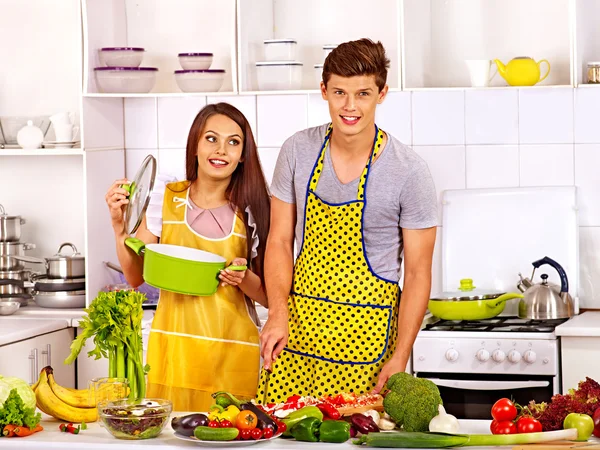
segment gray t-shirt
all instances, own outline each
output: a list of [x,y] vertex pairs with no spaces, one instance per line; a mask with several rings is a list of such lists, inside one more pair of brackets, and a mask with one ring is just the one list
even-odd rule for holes
[[[396,282],[400,279],[403,243],[401,228],[412,229],[430,228],[437,225],[437,204],[435,187],[427,165],[414,151],[387,133],[388,138],[386,146],[371,167],[367,183],[367,202],[364,221],[364,238],[367,257],[374,272],[381,277]],[[297,218],[295,231],[296,249],[300,249],[302,244],[307,184],[323,143],[327,128],[326,124],[298,132],[284,142],[277,160],[271,187],[272,194],[283,202],[296,204]],[[340,182],[335,172],[328,147],[324,162],[324,167],[316,191],[317,196],[330,203],[342,203],[357,199],[358,182],[360,177],[346,184]]]

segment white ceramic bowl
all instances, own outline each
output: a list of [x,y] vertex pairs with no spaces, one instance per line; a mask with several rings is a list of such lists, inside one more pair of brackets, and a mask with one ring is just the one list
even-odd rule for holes
[[331,51],[337,47],[336,45],[327,45],[323,46],[323,55],[324,61],[331,52]]
[[314,64],[315,78],[316,84],[318,88],[320,88],[320,84],[322,80],[323,64],[316,64],[315,66]]
[[265,61],[256,63],[257,77],[259,90],[296,90],[302,88],[302,73],[303,63],[294,61]]
[[175,71],[175,78],[178,85],[182,92],[217,92],[221,87],[225,77],[225,70],[217,69],[207,69],[205,70],[179,70]]
[[297,41],[290,39],[273,39],[264,41],[264,55],[266,61],[291,61],[295,60],[296,54]]
[[143,59],[144,49],[136,47],[107,47],[99,50],[101,63],[108,67],[139,67]]
[[204,70],[209,69],[213,61],[213,53],[179,53],[178,56],[181,67],[185,70]]
[[95,69],[97,85],[100,91],[104,93],[147,93],[151,91],[154,86],[156,80],[157,68],[143,67],[132,68],[120,67],[101,67]]

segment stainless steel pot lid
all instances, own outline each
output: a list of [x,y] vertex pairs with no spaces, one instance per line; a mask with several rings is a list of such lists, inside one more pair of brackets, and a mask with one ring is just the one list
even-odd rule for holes
[[3,206],[3,205],[0,204],[0,220],[16,219],[20,219],[22,217],[20,216],[12,216],[8,215],[5,210]]
[[151,155],[147,155],[136,174],[134,179],[131,184],[121,186],[130,193],[129,198],[125,213],[125,219],[126,231],[128,235],[133,235],[140,225],[149,203],[151,194],[153,189],[156,175],[156,159]]
[[[51,257],[45,259],[48,261],[53,261],[74,260],[83,260],[86,258],[80,254],[77,249],[75,245],[69,242],[64,242],[59,248],[56,254]],[[63,254],[62,251],[64,247],[71,247],[72,251],[71,255]]]
[[465,301],[488,300],[494,299],[506,293],[501,291],[481,289],[477,289],[473,284],[473,279],[460,279],[460,285],[457,291],[443,292],[435,295],[429,300],[438,301]]
[[72,297],[76,296],[85,295],[86,291],[84,290],[77,290],[73,291],[51,291],[47,292],[41,291],[36,291],[34,295],[37,297],[41,296],[45,298],[56,298],[56,299]]
[[80,278],[72,278],[66,279],[56,278],[36,277],[35,280],[36,283],[50,284],[72,284],[85,283],[86,279],[84,277]]

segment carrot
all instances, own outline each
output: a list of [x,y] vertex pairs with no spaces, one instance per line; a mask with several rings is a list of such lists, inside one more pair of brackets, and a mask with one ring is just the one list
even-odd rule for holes
[[23,437],[31,435],[35,433],[35,432],[42,431],[43,427],[41,425],[37,425],[33,430],[29,428],[24,426],[22,427],[17,427],[14,429],[14,433],[16,436]]
[[7,437],[11,437],[14,436],[14,429],[18,426],[9,424],[9,425],[4,426],[2,434]]

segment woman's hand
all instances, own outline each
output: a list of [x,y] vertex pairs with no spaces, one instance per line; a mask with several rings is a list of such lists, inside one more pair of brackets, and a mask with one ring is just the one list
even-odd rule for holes
[[123,231],[125,227],[124,218],[124,214],[126,206],[129,202],[128,196],[129,194],[126,190],[120,187],[120,185],[129,184],[128,179],[121,179],[115,181],[105,196],[106,202],[109,208],[112,226],[117,231]]
[[[226,268],[226,269],[220,271],[219,279],[222,281],[221,286],[229,285],[234,286],[239,286],[242,282],[246,274],[246,270],[241,271],[237,271],[231,270]],[[247,265],[247,260],[243,258],[236,258],[232,261],[231,265],[239,266],[243,266]]]

